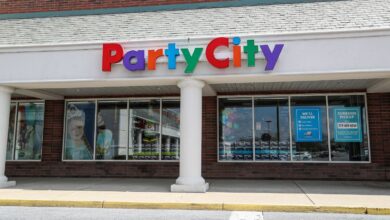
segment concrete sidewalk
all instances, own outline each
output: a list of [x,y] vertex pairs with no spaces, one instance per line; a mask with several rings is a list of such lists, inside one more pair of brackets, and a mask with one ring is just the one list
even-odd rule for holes
[[173,193],[169,192],[170,185],[176,181],[172,179],[137,179],[99,178],[11,178],[17,181],[17,186],[0,190],[0,205],[41,206],[82,207],[111,208],[141,208],[174,209],[228,210],[241,211],[269,211],[310,212],[323,212],[369,214],[390,214],[390,182],[364,182],[342,181],[309,181],[269,180],[208,180],[210,184],[210,190],[206,193]]

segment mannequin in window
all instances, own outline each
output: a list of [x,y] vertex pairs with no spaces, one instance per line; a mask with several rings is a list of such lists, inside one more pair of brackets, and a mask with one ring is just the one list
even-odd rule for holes
[[101,113],[99,112],[97,116],[97,126],[98,124],[97,131],[97,135],[96,150],[98,159],[114,159],[115,154],[115,150],[113,147],[113,135],[111,131],[112,130],[106,129],[106,128],[104,120]]

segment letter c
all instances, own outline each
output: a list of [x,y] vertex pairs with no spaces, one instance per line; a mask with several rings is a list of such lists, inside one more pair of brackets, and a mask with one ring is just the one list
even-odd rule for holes
[[214,54],[215,49],[220,46],[224,46],[229,47],[229,42],[228,38],[222,37],[221,37],[213,39],[207,46],[206,51],[206,57],[210,64],[217,68],[225,68],[229,67],[229,58],[221,59],[217,59]]

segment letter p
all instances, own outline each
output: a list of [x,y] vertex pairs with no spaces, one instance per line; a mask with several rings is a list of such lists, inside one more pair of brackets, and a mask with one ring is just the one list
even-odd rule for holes
[[[106,72],[110,72],[111,70],[111,66],[113,63],[117,63],[121,61],[123,57],[123,49],[121,45],[116,43],[106,43],[104,44],[103,45],[102,65],[102,71]],[[115,52],[114,54],[112,53]]]

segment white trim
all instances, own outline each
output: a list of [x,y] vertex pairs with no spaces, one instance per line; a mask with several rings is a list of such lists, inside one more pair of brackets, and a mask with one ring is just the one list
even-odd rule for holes
[[[316,71],[294,72],[282,73],[274,72],[270,73],[248,74],[239,74],[229,75],[225,74],[203,75],[192,75],[191,78],[204,81],[209,84],[223,84],[265,82],[292,82],[332,80],[370,79],[377,79],[390,78],[390,69],[355,69],[351,70],[343,70],[323,72],[324,71]],[[26,89],[36,89],[77,88],[118,87],[141,86],[168,86],[177,85],[177,81],[182,80],[190,76],[160,76],[156,77],[147,77],[129,78],[101,79],[88,80],[80,78],[81,79],[67,79],[43,81],[41,80],[34,80],[5,81],[0,82],[0,85],[9,86],[13,86]]]

